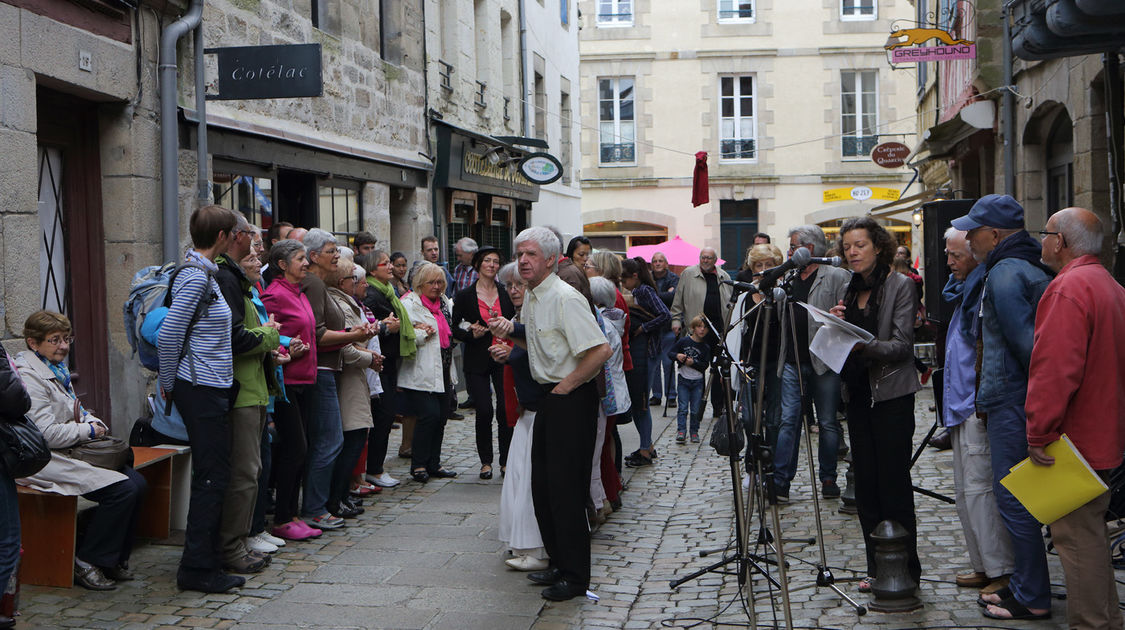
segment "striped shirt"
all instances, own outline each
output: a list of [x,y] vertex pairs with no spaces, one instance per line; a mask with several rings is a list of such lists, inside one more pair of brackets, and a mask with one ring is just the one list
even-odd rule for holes
[[[162,389],[170,393],[177,378],[199,385],[226,388],[233,384],[233,374],[231,340],[231,312],[213,277],[207,285],[207,273],[196,267],[186,267],[177,275],[171,288],[172,298],[171,305],[158,333],[159,363],[159,381]],[[211,296],[210,305],[191,330],[187,349],[183,358],[179,358],[188,326],[199,302],[206,294]],[[192,250],[185,256],[185,261],[217,272],[217,265]]]
[[471,266],[462,264],[458,264],[454,269],[452,275],[454,282],[454,294],[472,285],[479,277],[478,272]]

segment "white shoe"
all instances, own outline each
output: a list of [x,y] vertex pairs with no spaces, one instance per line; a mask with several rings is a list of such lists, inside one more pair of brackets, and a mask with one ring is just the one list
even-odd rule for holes
[[273,553],[278,551],[278,547],[261,539],[257,536],[246,538],[246,544],[249,549],[261,553]]
[[256,535],[256,537],[262,540],[278,547],[282,547],[286,545],[286,541],[284,539],[271,535],[268,530],[266,530]]
[[370,483],[387,488],[393,487],[400,485],[400,481],[392,477],[385,472],[379,475],[365,475],[365,479]]
[[519,556],[505,560],[506,565],[515,570],[528,572],[535,571],[541,571],[546,570],[549,566],[549,562],[545,559],[539,559],[528,556]]

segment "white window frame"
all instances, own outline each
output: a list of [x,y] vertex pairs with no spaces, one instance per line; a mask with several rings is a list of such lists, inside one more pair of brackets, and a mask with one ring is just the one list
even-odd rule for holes
[[[869,153],[862,153],[850,156],[844,154],[843,141],[845,137],[856,137],[877,136],[880,122],[879,111],[879,70],[868,68],[864,69],[842,70],[840,76],[840,83],[841,87],[840,98],[841,144],[841,156],[843,160],[850,160],[863,161],[869,159]],[[856,75],[856,103],[855,107],[856,133],[844,135],[844,118],[845,114],[843,110],[843,76],[846,72]],[[863,116],[868,113],[863,108],[863,76],[869,73],[874,77],[874,127],[866,134],[860,133],[863,128]]]
[[[757,144],[757,122],[758,86],[755,74],[741,74],[739,75],[720,75],[719,79],[718,90],[719,149],[718,154],[721,163],[758,163],[759,148]],[[733,96],[735,107],[734,125],[735,135],[731,140],[754,140],[754,158],[743,158],[739,157],[729,158],[723,157],[722,146],[723,141],[728,139],[723,136],[723,90],[723,81],[728,79],[732,80]],[[739,110],[741,95],[739,91],[740,87],[740,79],[747,77],[751,80],[751,112],[749,116],[751,123],[751,133],[749,138],[741,137],[741,120],[745,118]]]
[[[717,0],[717,22],[722,24],[735,23],[754,23],[756,20],[756,2],[753,0]],[[737,6],[741,2],[750,2],[751,17],[747,18],[739,17],[723,17],[723,11],[736,12],[739,10]],[[724,8],[724,4],[729,5],[731,8]]]
[[[617,77],[597,77],[596,98],[598,129],[598,166],[603,167],[615,167],[636,166],[637,124],[636,91],[638,87],[634,76],[621,76]],[[631,123],[633,127],[633,160],[628,162],[620,161],[603,162],[601,153],[602,137],[601,126],[603,122],[610,122],[601,120],[601,85],[603,81],[610,81],[612,86],[613,102],[613,132],[614,144],[622,144],[623,137],[621,131],[623,122]],[[620,82],[623,78],[632,81],[633,87],[633,117],[631,121],[622,121],[620,113]]]
[[878,0],[872,0],[872,13],[868,15],[860,13],[860,8],[854,5],[850,13],[845,5],[850,1],[855,5],[857,5],[864,0],[840,0],[840,19],[843,21],[870,21],[878,18]]
[[[636,0],[595,0],[596,6],[596,13],[595,20],[597,28],[619,28],[632,27],[634,23],[635,9],[635,4]],[[604,20],[601,11],[602,2],[609,2],[612,8],[613,13],[611,18]],[[629,12],[627,17],[621,17],[621,5],[624,1],[629,7]]]

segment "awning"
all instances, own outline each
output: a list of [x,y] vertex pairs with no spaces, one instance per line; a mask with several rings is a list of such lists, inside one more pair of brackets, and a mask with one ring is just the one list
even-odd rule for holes
[[937,193],[937,189],[932,189],[891,202],[877,206],[871,209],[869,214],[874,217],[890,217],[895,215],[909,212],[912,213],[915,209],[928,202],[934,199]]
[[956,145],[981,130],[994,128],[995,119],[995,104],[987,99],[966,105],[950,120],[936,125],[923,132],[923,139],[908,158],[907,165],[913,167],[930,160],[942,158],[951,155]]

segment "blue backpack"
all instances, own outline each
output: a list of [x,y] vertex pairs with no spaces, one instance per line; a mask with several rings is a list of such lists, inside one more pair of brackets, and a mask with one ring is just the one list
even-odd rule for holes
[[[130,292],[123,309],[124,323],[129,343],[134,353],[139,356],[142,366],[153,371],[158,371],[159,363],[157,344],[157,336],[172,299],[171,290],[176,276],[184,267],[196,267],[206,272],[208,285],[212,276],[210,270],[197,264],[168,262],[164,264],[146,267],[137,272],[132,280]],[[207,309],[213,299],[206,297],[199,302],[188,326],[188,334]],[[186,348],[188,337],[186,333],[184,343]],[[185,352],[181,348],[181,358]]]

